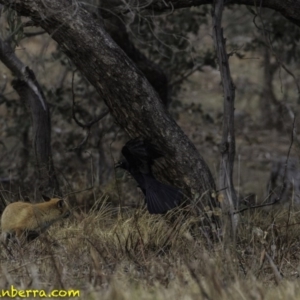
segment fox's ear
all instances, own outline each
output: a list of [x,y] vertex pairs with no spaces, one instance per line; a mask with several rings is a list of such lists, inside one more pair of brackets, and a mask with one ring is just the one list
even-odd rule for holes
[[64,200],[59,200],[57,203],[57,207],[59,208],[63,208],[64,204]]
[[46,201],[50,201],[51,198],[47,196],[42,194],[42,196],[45,202]]

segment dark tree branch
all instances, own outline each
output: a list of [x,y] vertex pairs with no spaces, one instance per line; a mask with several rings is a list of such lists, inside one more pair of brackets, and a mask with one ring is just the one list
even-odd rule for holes
[[40,86],[35,77],[34,73],[18,59],[9,43],[5,42],[0,39],[0,59],[13,73],[18,79],[13,81],[13,86],[19,95],[21,100],[29,104],[32,115],[33,131],[33,148],[35,157],[37,177],[37,183],[38,187],[37,194],[52,192],[58,194],[60,193],[59,186],[56,176],[52,159],[51,142],[51,124],[49,110],[44,95]]
[[[104,24],[107,31],[116,43],[127,55],[136,65],[138,69],[140,69],[158,94],[159,94],[160,98],[167,108],[170,102],[168,81],[167,77],[161,67],[152,61],[147,58],[141,51],[137,49],[129,37],[125,23],[122,16],[117,16],[113,15],[109,19],[105,20]],[[105,6],[105,2],[101,4]]]
[[[173,9],[189,8],[189,7],[205,5],[214,3],[214,0],[155,0],[149,1],[145,0],[143,1],[139,0],[131,1],[131,6],[125,5],[124,2],[111,0],[109,4],[106,4],[105,8],[107,8],[106,11],[110,11],[116,14],[125,14],[131,12],[140,13],[141,11],[146,10],[153,12],[167,12],[175,10]],[[230,5],[234,4],[261,7],[272,9],[277,11],[292,22],[298,26],[300,26],[300,0],[226,0],[224,5]],[[110,17],[112,13],[106,13],[105,17]]]
[[35,77],[33,72],[27,68],[27,73],[30,75],[30,79],[40,91],[43,98],[43,102],[46,105],[45,110],[41,105],[40,100],[30,87],[27,82],[19,79],[13,81],[12,85],[19,95],[21,100],[29,104],[30,110],[32,115],[33,133],[32,139],[35,162],[37,183],[37,187],[35,200],[38,201],[43,193],[60,195],[60,191],[58,181],[56,176],[52,158],[51,141],[51,125],[50,114],[43,94]]
[[179,78],[173,82],[170,83],[169,86],[171,88],[174,86],[179,85],[189,77],[197,71],[202,70],[200,69],[204,66],[202,65],[198,65],[196,66],[190,70],[181,75],[180,78]]
[[45,31],[38,31],[36,32],[25,32],[24,35],[26,38],[34,37],[37,36],[42,35],[46,33]]
[[74,83],[74,76],[75,72],[73,72],[72,77],[72,116],[77,125],[86,130],[86,135],[82,142],[74,149],[79,149],[87,142],[90,135],[90,131],[91,127],[102,119],[107,115],[108,115],[109,111],[108,109],[104,110],[99,116],[89,122],[85,124],[84,124],[77,119],[75,112],[75,102]]
[[16,77],[25,82],[35,95],[40,102],[42,106],[43,109],[46,110],[46,105],[42,94],[41,91],[32,79],[29,73],[29,68],[21,62],[17,56],[15,55],[14,51],[8,42],[4,42],[1,38],[0,41],[0,59],[6,66]]
[[74,120],[78,126],[84,129],[89,129],[95,124],[101,120],[106,116],[109,114],[109,110],[107,109],[100,114],[100,115],[89,122],[85,124],[81,123],[77,118],[75,114],[75,108],[76,104],[75,101],[74,84],[74,74],[73,72],[72,81],[72,103],[73,101],[72,110],[72,115]]

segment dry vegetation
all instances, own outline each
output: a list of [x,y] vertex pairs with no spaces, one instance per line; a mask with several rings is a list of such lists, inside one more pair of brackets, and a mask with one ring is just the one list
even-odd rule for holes
[[16,245],[8,249],[1,248],[1,266],[0,281],[2,289],[13,285],[21,289],[42,289],[49,291],[56,289],[81,289],[81,299],[147,299],[298,299],[299,286],[299,237],[297,230],[300,221],[299,214],[292,209],[288,212],[248,212],[241,216],[237,242],[236,246],[230,245],[225,248],[222,241],[209,242],[197,227],[193,218],[181,218],[179,211],[175,222],[171,214],[165,218],[158,216],[150,216],[147,212],[140,210],[127,210],[119,213],[102,199],[98,199],[98,207],[87,214],[74,212],[72,218],[63,224],[53,226],[50,231],[38,240],[32,242],[21,249]]
[[[12,285],[21,289],[80,289],[82,299],[229,299],[299,299],[300,238],[298,233],[300,225],[299,208],[293,204],[293,196],[285,209],[280,206],[258,210],[249,210],[241,214],[236,244],[225,243],[222,239],[210,241],[192,216],[183,218],[181,211],[165,216],[152,216],[142,209],[131,208],[132,204],[143,203],[133,184],[111,171],[100,177],[103,163],[113,171],[114,162],[118,160],[121,146],[126,139],[122,132],[109,132],[114,120],[109,120],[106,127],[102,124],[92,130],[90,141],[97,135],[101,135],[105,161],[95,147],[88,144],[80,157],[68,150],[80,143],[84,135],[71,119],[71,76],[66,76],[64,83],[65,98],[59,103],[55,103],[56,98],[48,99],[52,106],[53,157],[64,194],[84,190],[76,196],[78,206],[74,206],[71,218],[50,228],[49,232],[21,249],[15,244],[6,249],[0,244],[0,287],[5,289]],[[286,156],[289,147],[292,121],[287,117],[282,131],[262,129],[258,123],[258,96],[261,86],[260,53],[255,53],[252,60],[231,59],[234,80],[237,86],[236,122],[237,126],[237,151],[234,181],[240,197],[255,193],[257,202],[266,201],[266,186],[270,173],[272,161],[281,156]],[[208,69],[201,73],[195,73],[188,81],[179,99],[184,105],[178,110],[172,109],[177,121],[207,161],[216,179],[218,172],[222,98],[219,75],[215,70]],[[48,38],[42,36],[23,41],[16,52],[35,72],[42,85],[54,90],[63,80],[63,67],[51,54],[57,46]],[[18,166],[16,157],[23,146],[18,136],[8,136],[7,132],[17,113],[2,105],[0,109],[0,138],[6,149],[1,153],[0,162],[1,176],[17,177]],[[275,79],[276,92],[281,100],[281,86],[291,91],[287,102],[292,106],[296,104],[296,90],[288,76]],[[23,187],[10,185],[0,187],[1,200],[8,202],[19,200],[24,192]],[[28,178],[19,178],[29,191],[33,185],[32,181],[33,165],[29,165]],[[96,114],[100,112],[99,99],[94,95],[94,105],[89,108]],[[296,139],[290,155],[298,157],[299,148]],[[5,95],[11,99],[16,97],[9,85]],[[0,75],[11,75],[1,64]],[[67,111],[65,120],[56,111],[60,109]],[[78,103],[87,106],[86,98],[77,98]],[[85,210],[92,202],[95,206],[90,210]],[[120,212],[117,207],[121,203],[123,207]],[[202,33],[207,40],[208,32]],[[72,133],[70,141],[65,138]]]

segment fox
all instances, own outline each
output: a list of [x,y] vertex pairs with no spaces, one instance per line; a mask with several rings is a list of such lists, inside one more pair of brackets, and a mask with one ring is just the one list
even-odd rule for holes
[[2,231],[0,239],[3,244],[7,246],[10,239],[16,239],[21,245],[36,238],[45,231],[55,222],[70,216],[70,211],[65,201],[59,198],[50,198],[44,195],[41,195],[46,202],[31,204],[33,203],[24,202],[20,201],[12,203],[6,206],[1,217],[1,229]]

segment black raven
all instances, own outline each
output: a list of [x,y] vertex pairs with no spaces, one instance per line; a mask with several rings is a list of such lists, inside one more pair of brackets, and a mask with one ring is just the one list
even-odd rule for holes
[[147,141],[137,138],[127,142],[122,149],[122,154],[126,160],[119,162],[116,167],[123,168],[129,172],[137,182],[145,196],[145,201],[150,214],[162,214],[179,205],[182,197],[182,193],[178,188],[167,185],[160,182],[153,176],[152,167],[154,160],[163,156],[163,155],[154,145]]

